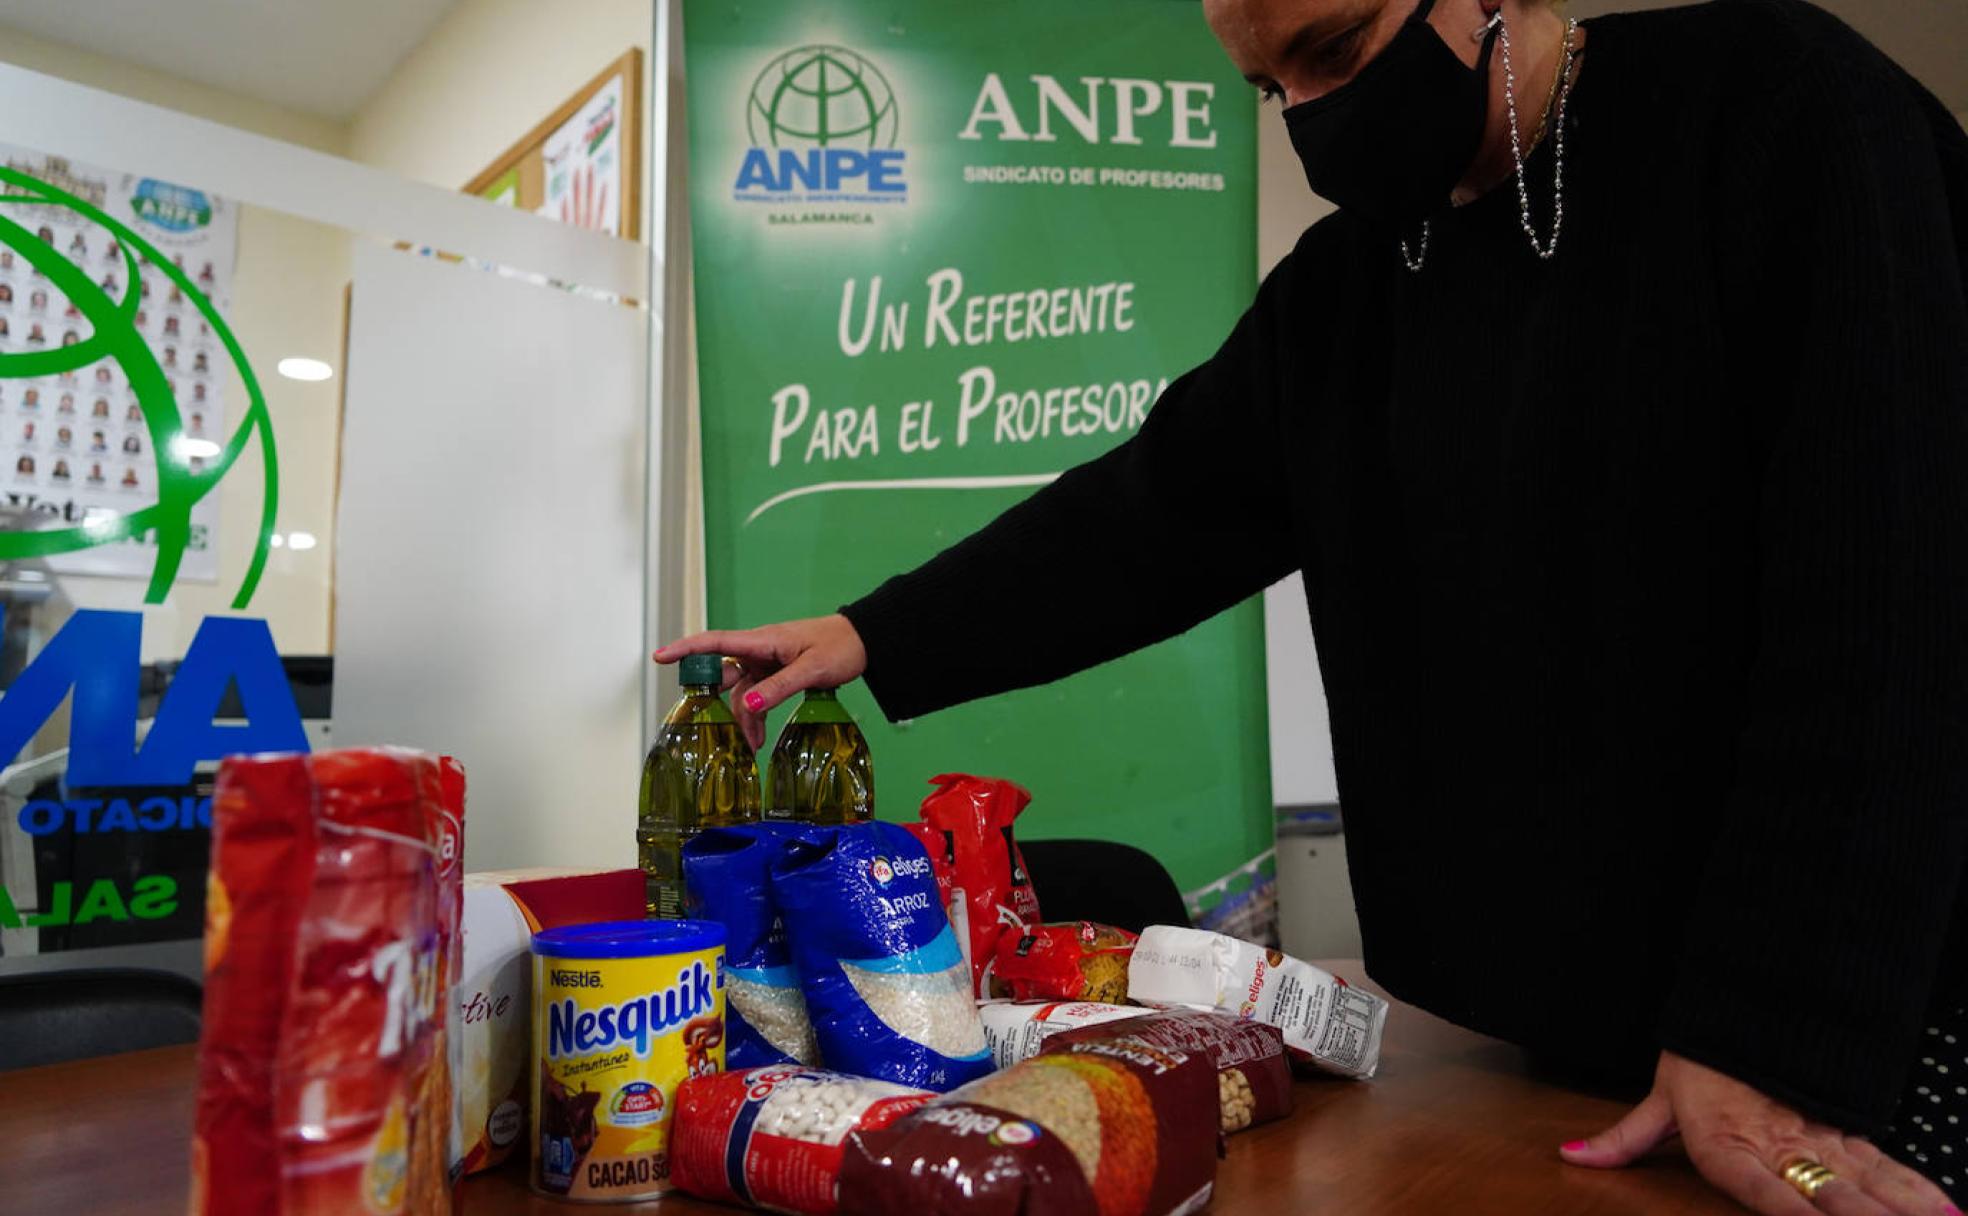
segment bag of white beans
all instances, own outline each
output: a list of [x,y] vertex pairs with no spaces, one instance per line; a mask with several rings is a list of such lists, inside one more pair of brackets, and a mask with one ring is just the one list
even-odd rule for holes
[[935,1095],[879,1081],[799,1067],[769,1067],[689,1079],[679,1088],[670,1152],[671,1180],[683,1191],[704,1198],[808,1216],[828,1216],[837,1210],[837,1185],[846,1139],[851,1132],[882,1129],[928,1102]]

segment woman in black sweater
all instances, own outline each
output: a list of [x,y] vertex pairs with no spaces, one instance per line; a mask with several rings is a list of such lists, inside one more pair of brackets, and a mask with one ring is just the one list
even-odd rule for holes
[[[756,742],[762,712],[805,687],[865,679],[892,719],[1062,677],[1174,635],[1300,569],[1319,646],[1368,970],[1397,995],[1453,1020],[1598,1074],[1650,1077],[1651,1091],[1619,1125],[1561,1151],[1578,1166],[1620,1166],[1676,1135],[1705,1177],[1759,1213],[1943,1214],[1968,1183],[1968,368],[1968,139],[1936,100],[1853,32],[1800,0],[1733,0],[1574,24],[1537,0],[1206,0],[1213,30],[1256,87],[1278,98],[1311,182],[1342,209],[1306,232],[1214,358],[1170,386],[1137,436],[1014,507],[989,527],[829,618],[685,639],[656,658],[718,650],[743,661],[735,693]],[[1050,611],[1011,623],[969,593],[978,584],[1046,587]]]

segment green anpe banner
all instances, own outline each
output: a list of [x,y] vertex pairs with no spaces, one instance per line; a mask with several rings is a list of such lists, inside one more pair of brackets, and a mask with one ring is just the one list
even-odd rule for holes
[[[694,0],[685,9],[693,244],[702,411],[709,620],[722,629],[826,613],[954,543],[1058,474],[1130,438],[1166,383],[1211,355],[1254,294],[1255,106],[1194,5],[1166,0],[1006,0],[980,5]],[[1060,683],[890,726],[859,685],[842,694],[871,737],[882,817],[911,821],[930,775],[960,770],[1018,780],[1035,794],[1018,830],[1027,837],[1100,837],[1137,843],[1160,858],[1186,891],[1213,890],[1272,848],[1261,609],[1254,600],[1171,642]],[[1023,630],[1061,610],[1038,583],[974,589]],[[1116,610],[1155,586],[1114,587]],[[1168,578],[1183,578],[1183,554],[1169,553]]]

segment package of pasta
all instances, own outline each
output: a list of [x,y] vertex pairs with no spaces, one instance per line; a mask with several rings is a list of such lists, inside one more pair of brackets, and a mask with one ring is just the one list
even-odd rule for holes
[[1029,791],[1011,781],[945,773],[930,780],[935,789],[920,805],[920,823],[908,826],[930,855],[950,909],[950,919],[963,930],[962,947],[972,970],[973,991],[980,997],[990,996],[989,974],[999,940],[1007,931],[1007,925],[1036,924],[1042,921],[1038,899],[1011,831],[1014,820],[1030,801]]
[[205,989],[192,1160],[192,1214],[199,1216],[427,1216],[453,1211],[456,1155],[451,1115],[459,1012],[451,993],[458,980],[464,775],[455,761],[405,750],[381,749],[228,759],[220,769],[215,795],[205,943]]
[[806,829],[772,866],[771,891],[785,927],[822,1060],[829,1069],[941,1093],[990,1071],[992,1064],[974,1002],[969,973],[940,900],[926,853],[916,838],[892,823],[870,823]]
[[850,1136],[840,1178],[840,1209],[870,1216],[1175,1216],[1205,1207],[1213,1189],[1219,1139],[1216,1073],[1207,1054],[1164,1048],[1137,1038],[1116,1037],[1043,1054],[957,1090],[887,1127]]
[[770,889],[770,867],[808,828],[790,823],[763,823],[702,831],[683,847],[683,865],[691,917],[723,924],[726,931],[726,1067],[735,1070],[782,1064],[816,1065],[820,1058],[789,944]]
[[1176,1009],[1159,1011],[1134,1011],[1136,1016],[1061,1028],[1044,1036],[1042,1051],[1061,1050],[1074,1044],[1129,1038],[1160,1048],[1207,1055],[1218,1071],[1219,1127],[1226,1135],[1287,1116],[1293,1105],[1292,1078],[1282,1033],[1277,1027],[1215,1011]]
[[991,996],[1023,1001],[1050,1000],[1122,1004],[1128,1000],[1128,968],[1136,937],[1124,929],[1082,921],[1077,922],[1014,927],[1000,935],[989,980]]

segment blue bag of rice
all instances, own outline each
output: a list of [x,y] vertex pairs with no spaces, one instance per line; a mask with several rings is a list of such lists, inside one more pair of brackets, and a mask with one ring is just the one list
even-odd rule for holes
[[776,823],[704,830],[687,842],[681,851],[691,917],[723,924],[726,931],[726,1067],[736,1070],[777,1065],[818,1065],[819,1053],[782,922],[771,896],[769,868],[808,829],[801,825]]
[[993,1065],[972,993],[970,968],[952,931],[923,845],[897,824],[874,822],[809,830],[772,864],[772,889],[788,935],[822,1058],[829,1069],[944,1092],[991,1072]]

